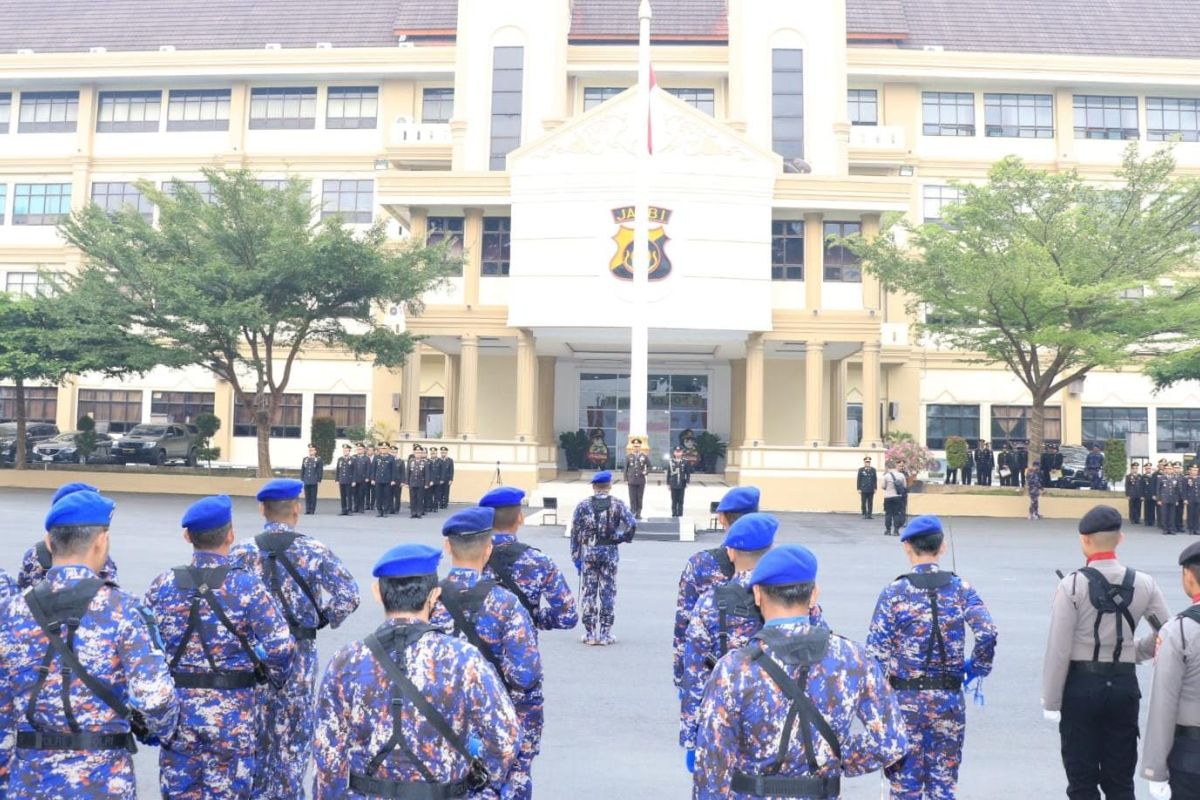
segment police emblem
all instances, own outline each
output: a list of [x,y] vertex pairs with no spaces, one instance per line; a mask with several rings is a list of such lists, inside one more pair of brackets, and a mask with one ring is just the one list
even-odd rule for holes
[[[616,246],[616,250],[610,262],[609,268],[614,276],[623,280],[633,280],[633,253],[635,209],[632,205],[612,210],[612,217],[618,228],[613,237]],[[665,250],[666,243],[670,240],[663,227],[670,222],[671,210],[659,207],[649,206],[649,263],[648,280],[652,281],[664,279],[671,273],[671,262]]]

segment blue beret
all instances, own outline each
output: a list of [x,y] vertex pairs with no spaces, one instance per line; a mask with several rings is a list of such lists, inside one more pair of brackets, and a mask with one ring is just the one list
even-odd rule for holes
[[303,485],[301,481],[288,478],[276,478],[263,485],[255,497],[260,502],[278,500],[286,500],[298,498],[303,490]]
[[83,491],[96,492],[100,492],[97,488],[88,484],[79,482],[73,482],[62,485],[53,495],[51,502],[52,506],[64,497],[75,492]]
[[739,486],[731,489],[723,496],[717,508],[717,512],[729,512],[738,513],[757,512],[759,507],[760,491],[757,487],[749,486]]
[[425,544],[415,543],[404,543],[392,547],[381,556],[373,568],[372,575],[377,578],[397,578],[436,574],[441,555],[438,549]]
[[443,525],[442,530],[443,537],[469,535],[487,532],[492,530],[495,510],[489,507],[471,507],[457,512],[450,516]]
[[723,542],[723,546],[746,551],[760,550],[769,547],[773,544],[775,534],[779,526],[778,520],[769,514],[756,512],[739,517],[731,526]]
[[817,573],[817,558],[811,551],[801,545],[785,544],[770,550],[760,559],[751,576],[751,585],[783,585],[810,582],[815,580]]
[[496,508],[521,505],[526,493],[517,487],[500,486],[489,491],[479,501],[479,506]]
[[606,470],[595,473],[591,480],[591,484],[601,484],[612,483],[612,473]]
[[92,491],[78,491],[66,495],[52,506],[45,519],[45,529],[48,531],[57,526],[88,525],[109,525],[115,508],[115,502]]
[[1101,532],[1115,532],[1121,529],[1123,520],[1121,514],[1113,507],[1106,505],[1097,505],[1087,512],[1079,522],[1078,529],[1080,534],[1089,535]]
[[212,530],[230,523],[232,519],[232,503],[230,498],[226,495],[204,497],[192,504],[185,512],[181,521],[181,527],[197,532]]
[[915,537],[935,533],[942,533],[943,529],[939,518],[934,515],[921,515],[908,522],[907,526],[900,537],[900,541],[907,541]]

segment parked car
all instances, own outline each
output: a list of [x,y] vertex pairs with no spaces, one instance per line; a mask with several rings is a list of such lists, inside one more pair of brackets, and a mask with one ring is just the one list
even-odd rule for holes
[[[59,434],[59,430],[56,425],[45,423],[26,423],[25,441],[26,461],[31,460],[34,446],[39,443],[51,439]],[[15,462],[17,451],[17,424],[14,420],[0,423],[0,457],[9,462]]]
[[32,460],[41,462],[92,463],[104,464],[110,462],[113,443],[112,437],[104,433],[96,433],[95,449],[87,458],[79,452],[76,443],[77,432],[67,432],[34,446]]
[[173,460],[183,461],[189,466],[196,465],[199,434],[195,426],[177,423],[151,423],[137,425],[123,437],[116,441],[112,449],[114,463],[147,463],[161,465]]
[[1056,484],[1056,488],[1077,489],[1090,487],[1091,483],[1086,474],[1085,469],[1086,458],[1089,451],[1082,446],[1062,445],[1059,450],[1063,457],[1063,463],[1062,476]]

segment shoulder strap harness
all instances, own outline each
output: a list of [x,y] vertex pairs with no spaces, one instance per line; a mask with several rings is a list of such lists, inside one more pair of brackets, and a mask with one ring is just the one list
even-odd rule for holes
[[938,602],[938,591],[949,584],[956,578],[954,572],[939,571],[929,572],[913,572],[901,576],[896,580],[904,579],[915,588],[925,591],[930,605],[932,634],[926,648],[924,673],[931,678],[934,674],[933,656],[936,648],[941,671],[948,674],[948,658],[944,636],[941,626]]
[[48,546],[44,540],[40,540],[35,544],[36,558],[39,565],[43,570],[49,570],[52,566],[52,554]]
[[495,668],[502,681],[507,685],[500,658],[490,645],[481,638],[477,629],[476,622],[482,610],[486,598],[497,584],[487,580],[481,580],[474,586],[468,589],[461,589],[448,580],[444,580],[439,584],[442,590],[440,599],[453,619],[455,632],[465,637]]
[[713,558],[716,562],[722,574],[726,580],[732,578],[735,573],[734,565],[725,547],[716,547],[707,551]]
[[718,625],[719,657],[723,656],[729,651],[730,617],[756,621],[760,629],[763,621],[761,613],[754,602],[753,591],[748,587],[743,587],[735,583],[728,583],[714,589],[714,597],[718,614]]
[[[263,532],[255,537],[255,542],[266,557],[266,581],[273,595],[278,599],[294,639],[298,641],[315,640],[317,631],[327,626],[329,621],[317,600],[316,594],[292,561],[286,556],[286,551],[300,535],[289,531]],[[317,612],[318,623],[316,627],[304,626],[290,607],[281,590],[281,579],[277,565],[282,565]]]
[[[239,631],[229,618],[222,604],[213,591],[214,587],[222,586],[230,570],[228,566],[205,568],[184,566],[173,568],[177,588],[192,591],[188,621],[178,648],[168,665],[177,688],[230,689],[248,688],[268,682],[269,674],[264,661],[246,635]],[[226,670],[219,668],[213,655],[210,642],[204,631],[200,606],[202,602],[207,605],[222,626],[235,637],[252,664],[254,669],[248,671]],[[202,652],[211,669],[208,673],[182,672],[177,668],[194,635],[198,639]]]
[[1112,584],[1096,568],[1084,566],[1077,571],[1089,581],[1089,599],[1097,612],[1093,633],[1094,641],[1093,663],[1099,661],[1100,644],[1099,627],[1105,614],[1120,615],[1115,621],[1116,639],[1112,660],[1116,664],[1122,652],[1124,639],[1121,618],[1126,622],[1132,635],[1137,625],[1129,609],[1133,599],[1136,570],[1126,568],[1121,584]]
[[516,580],[513,573],[516,561],[526,552],[534,548],[522,542],[511,542],[494,546],[488,565],[502,586],[516,596],[523,606],[533,615],[538,611],[538,604],[531,601]]
[[598,545],[608,545],[617,543],[616,533],[612,510],[613,504],[611,496],[594,496],[589,499],[595,525],[593,546]]

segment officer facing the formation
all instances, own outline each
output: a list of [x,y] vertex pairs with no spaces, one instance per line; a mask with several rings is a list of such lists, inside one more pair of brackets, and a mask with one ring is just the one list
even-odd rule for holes
[[372,464],[372,481],[375,508],[378,517],[386,517],[392,510],[392,502],[394,498],[393,488],[397,480],[395,472],[398,465],[396,461],[389,453],[386,445],[382,445]]
[[[917,800],[955,797],[966,723],[962,683],[986,676],[991,672],[997,635],[990,613],[972,586],[952,573],[939,569],[938,560],[945,550],[942,526],[937,516],[927,515],[912,519],[900,538],[913,571],[891,582],[880,594],[866,640],[867,653],[885,668],[891,687],[896,690],[910,745],[910,752],[889,770],[892,800]],[[969,627],[975,642],[970,656],[966,657],[966,632]]]
[[671,513],[673,517],[683,517],[685,491],[690,480],[690,467],[687,460],[683,456],[683,448],[676,445],[667,465],[667,482],[670,493],[672,509]]
[[308,446],[308,454],[302,461],[300,472],[300,479],[303,485],[305,501],[305,515],[315,515],[319,486],[323,478],[324,463],[317,453],[316,447],[311,442]]
[[347,645],[335,655],[324,675],[316,711],[314,800],[342,800],[346,798],[465,798],[492,800],[498,797],[494,788],[509,771],[516,757],[520,731],[513,706],[499,677],[475,646],[434,629],[429,619],[440,594],[437,572],[440,553],[430,546],[415,543],[397,545],[385,553],[373,568],[373,595],[383,605],[387,621],[365,640]]
[[651,466],[649,458],[641,449],[641,442],[635,439],[632,444],[632,450],[626,462],[624,473],[624,479],[627,485],[630,499],[629,505],[635,518],[641,520],[641,515],[647,476]]
[[578,504],[573,514],[570,535],[572,561],[581,578],[581,610],[585,633],[581,639],[584,644],[606,646],[617,642],[611,632],[615,619],[616,583],[620,544],[632,542],[636,532],[637,521],[630,509],[620,500],[611,496],[612,476],[608,470],[595,473],[591,481],[594,494]]
[[370,485],[370,471],[371,463],[365,452],[365,447],[359,443],[356,447],[356,454],[353,460],[352,471],[354,492],[353,509],[354,513],[361,513],[367,508]]
[[360,604],[357,582],[336,555],[321,542],[296,530],[300,514],[299,496],[303,485],[297,480],[277,479],[267,482],[257,494],[265,524],[263,531],[252,541],[235,546],[232,556],[247,570],[261,578],[279,604],[296,643],[296,654],[291,675],[281,689],[268,685],[258,687],[259,737],[253,797],[277,800],[292,800],[303,797],[303,779],[307,769],[312,745],[313,707],[318,659],[316,644],[317,631],[327,626],[338,627]]
[[[682,699],[684,644],[687,629],[693,609],[701,596],[710,589],[726,582],[734,576],[735,568],[725,545],[714,548],[702,550],[692,555],[687,562],[680,576],[675,619],[673,647],[674,659],[674,681]],[[741,516],[758,511],[760,492],[758,488],[750,486],[730,488],[718,504],[716,514],[722,529],[727,531]]]
[[[52,558],[47,540],[43,537],[25,552],[16,581],[18,588],[23,591],[40,582],[46,575],[52,564]],[[52,496],[51,507],[65,496],[78,491],[99,492],[97,488],[86,483],[70,482],[60,487]],[[117,567],[109,556],[98,575],[102,580],[116,584],[118,578]]]
[[442,478],[440,496],[440,500],[438,508],[445,509],[448,507],[452,484],[454,479],[454,460],[450,457],[448,448],[443,445],[440,449],[442,465]]
[[1126,568],[1116,560],[1116,549],[1123,540],[1121,513],[1107,505],[1097,505],[1079,523],[1080,543],[1087,565],[1061,579],[1055,592],[1043,676],[1043,707],[1046,720],[1058,723],[1069,797],[1097,797],[1097,785],[1107,798],[1134,798],[1133,776],[1136,765],[1140,693],[1134,663],[1153,657],[1155,645],[1154,633],[1135,642],[1135,630],[1141,619],[1148,618],[1155,627],[1169,616],[1162,592],[1149,574]]
[[534,742],[523,742],[516,761],[499,785],[501,798],[526,800],[532,797],[531,762],[537,751],[544,718],[543,676],[537,634],[530,614],[512,592],[483,577],[482,572],[492,553],[493,507],[473,507],[457,512],[448,518],[442,529],[453,565],[447,578],[439,584],[441,592],[430,623],[448,633],[452,632],[474,645],[495,668],[510,696],[523,732],[534,737]]
[[864,457],[863,465],[859,470],[856,477],[856,487],[860,495],[860,508],[862,519],[873,519],[873,507],[874,497],[878,487],[877,472],[872,465],[871,457]]
[[336,479],[338,483],[341,508],[340,515],[349,515],[353,510],[353,499],[355,495],[354,470],[354,458],[351,454],[351,447],[348,443],[342,446],[342,455],[336,463],[335,469]]
[[156,614],[180,705],[179,723],[168,747],[159,750],[160,782],[163,797],[173,800],[217,798],[251,798],[256,744],[256,686],[267,683],[282,686],[291,668],[295,647],[287,623],[261,579],[238,566],[228,555],[235,538],[230,500],[227,496],[205,497],[189,507],[181,519],[185,539],[195,548],[192,562],[159,575],[146,593],[146,604]]
[[410,518],[423,518],[425,511],[425,495],[432,487],[432,482],[429,476],[429,467],[425,455],[425,451],[418,445],[413,458],[409,459],[407,480],[409,488],[410,504]]
[[904,724],[896,700],[877,663],[867,656],[862,646],[831,633],[826,626],[811,624],[808,611],[817,598],[817,558],[807,549],[798,545],[780,545],[764,555],[752,573],[750,584],[766,625],[745,647],[731,652],[719,661],[705,690],[700,710],[693,800],[712,800],[716,798],[799,797],[830,799],[840,796],[840,778],[862,775],[890,765],[903,756],[907,746]]
[[113,501],[91,491],[76,491],[58,500],[44,519],[54,563],[44,579],[24,595],[13,595],[0,604],[0,680],[5,696],[0,706],[0,725],[5,733],[0,760],[7,768],[8,799],[136,798],[136,783],[132,755],[136,751],[135,736],[149,745],[168,739],[176,724],[179,709],[166,658],[154,643],[158,633],[151,630],[135,599],[97,576],[108,558]]

